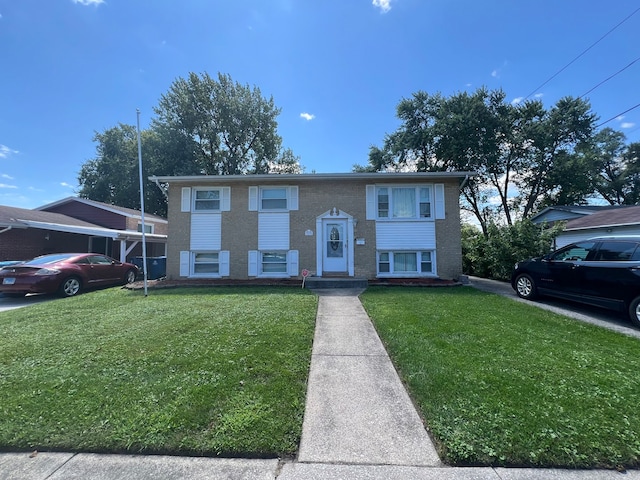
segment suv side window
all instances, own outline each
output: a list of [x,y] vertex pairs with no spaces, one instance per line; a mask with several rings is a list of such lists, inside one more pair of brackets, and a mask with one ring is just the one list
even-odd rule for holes
[[639,250],[636,242],[624,241],[604,241],[600,246],[595,259],[597,261],[629,261],[640,258],[640,251],[637,255],[635,250]]
[[580,261],[591,260],[593,257],[593,253],[595,249],[595,242],[583,242],[571,245],[570,245],[559,250],[551,255],[551,260],[558,261]]

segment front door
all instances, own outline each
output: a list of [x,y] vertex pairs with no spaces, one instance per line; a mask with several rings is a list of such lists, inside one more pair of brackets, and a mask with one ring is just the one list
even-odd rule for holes
[[323,223],[323,271],[330,273],[346,273],[348,270],[348,257],[347,219],[337,219],[335,220],[325,220]]

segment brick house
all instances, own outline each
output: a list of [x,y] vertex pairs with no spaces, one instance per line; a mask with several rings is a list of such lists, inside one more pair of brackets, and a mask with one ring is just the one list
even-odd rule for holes
[[[32,210],[6,206],[0,206],[0,261],[9,260],[26,260],[42,254],[65,252],[86,252],[103,253],[123,261],[132,257],[141,255],[141,215],[139,211],[114,206],[76,197],[70,197]],[[153,215],[145,215],[145,223],[147,250],[148,256],[162,256],[166,254],[167,233],[167,219]]]
[[207,278],[250,279],[299,277],[304,269],[319,277],[404,278],[426,277],[456,280],[462,273],[459,192],[461,182],[473,174],[465,172],[435,172],[431,173],[371,173],[198,176],[157,176],[150,179],[168,187],[168,216],[167,279]]

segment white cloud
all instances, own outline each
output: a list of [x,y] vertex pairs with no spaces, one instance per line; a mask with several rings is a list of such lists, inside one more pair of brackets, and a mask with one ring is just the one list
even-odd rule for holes
[[383,13],[387,13],[391,8],[391,0],[373,0],[372,3],[374,6],[380,8],[381,12]]
[[496,69],[492,71],[491,74],[492,77],[497,78],[499,77],[499,71]]
[[516,105],[521,103],[524,99],[524,97],[515,97],[511,102],[512,105]]
[[538,93],[534,95],[534,98],[541,98],[545,95],[542,93]]
[[1,176],[0,174],[0,177],[6,179],[10,180],[14,180],[14,177],[9,176],[11,175],[6,174],[2,174]]
[[76,4],[80,4],[86,6],[93,5],[97,6],[104,3],[104,0],[71,0]]
[[620,127],[624,129],[633,128],[635,125],[635,123],[631,122],[625,122],[621,123]]
[[314,119],[315,117],[315,115],[304,112],[300,114],[300,117],[308,121],[310,121]]
[[17,189],[17,186],[11,185],[0,183],[0,188],[11,189]]
[[0,144],[0,158],[7,158],[13,154],[15,154],[20,153],[16,150],[14,150],[2,144]]
[[61,182],[60,184],[62,187],[71,188],[75,188],[74,186],[65,182]]
[[618,121],[621,121],[626,117],[623,115],[616,117],[617,122]]

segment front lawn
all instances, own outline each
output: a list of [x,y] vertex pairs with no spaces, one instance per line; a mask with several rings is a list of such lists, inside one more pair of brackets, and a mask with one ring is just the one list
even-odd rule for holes
[[315,296],[298,288],[228,288],[221,287],[151,291],[147,299],[139,292],[110,289],[0,313],[0,450],[35,449],[79,451],[261,456],[287,455],[297,452],[301,431],[317,301]]
[[464,464],[578,468],[640,466],[640,341],[506,298],[465,287],[457,288],[370,288],[360,297],[436,441],[443,460],[452,464]]

